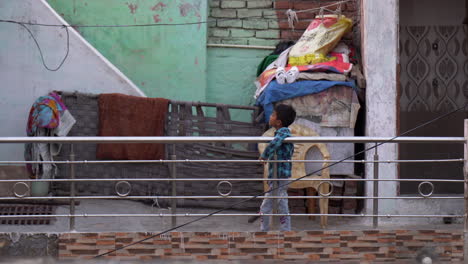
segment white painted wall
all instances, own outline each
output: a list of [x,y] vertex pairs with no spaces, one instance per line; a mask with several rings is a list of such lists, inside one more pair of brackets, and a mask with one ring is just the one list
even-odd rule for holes
[[[143,92],[87,42],[73,29],[69,27],[70,37],[70,53],[62,68],[56,72],[47,71],[42,64],[38,50],[28,32],[19,25],[7,23],[0,23],[0,78],[1,82],[0,95],[0,137],[15,136],[26,136],[25,130],[28,114],[31,106],[35,99],[53,90],[70,91],[77,91],[87,93],[106,93],[115,92],[140,96],[145,96]],[[0,0],[0,19],[51,24],[68,24],[43,0]],[[54,68],[59,64],[66,52],[66,34],[64,29],[48,27],[29,26],[36,37],[44,54],[44,58],[49,67]],[[23,160],[23,144],[18,144],[0,146],[0,160]]]
[[[363,38],[363,43],[364,55],[363,60],[365,74],[367,82],[366,95],[366,136],[375,137],[388,137],[395,136],[397,132],[397,64],[399,55],[398,48],[398,0],[364,0],[362,5],[364,16],[363,21],[364,27]],[[377,148],[381,160],[393,160],[397,159],[397,144],[386,144]],[[380,179],[395,179],[397,176],[397,168],[395,164],[380,164]],[[395,196],[397,191],[395,182],[381,182],[379,186],[379,196]],[[380,200],[379,205],[381,210],[380,213],[390,213],[395,207],[395,200]],[[371,164],[366,164],[366,178],[373,179],[373,169]],[[366,185],[366,191],[368,196],[373,196],[373,187],[371,182]],[[367,201],[366,206],[367,211],[372,213],[372,201]],[[368,161],[373,159],[374,151],[370,151],[366,153]]]

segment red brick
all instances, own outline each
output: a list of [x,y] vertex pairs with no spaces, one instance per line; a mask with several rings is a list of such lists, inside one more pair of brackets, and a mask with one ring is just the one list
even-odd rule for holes
[[345,4],[345,10],[350,12],[354,12],[357,11],[357,3],[354,1],[352,1]]
[[302,36],[303,32],[304,31],[283,31],[285,30],[281,31],[281,38],[283,39],[296,40],[300,38]]
[[330,243],[332,244],[334,243],[338,243],[341,241],[338,239],[325,239],[320,242],[322,243],[328,243],[326,244]]
[[287,0],[278,0],[274,2],[274,5],[275,9],[292,9],[293,7],[293,3],[291,1]]
[[226,240],[211,240],[210,239],[209,244],[215,244],[219,245],[222,244],[228,244],[228,241]]
[[320,260],[320,256],[317,254],[312,254],[307,257],[311,260]]
[[323,3],[315,1],[295,1],[293,5],[293,7],[295,11],[299,11],[308,9],[312,9],[319,8],[324,5]]
[[[303,30],[307,29],[307,28],[311,22],[311,20],[300,20],[294,24],[294,28],[297,30]],[[279,22],[279,28],[282,29],[287,29],[285,30],[291,29],[287,20],[283,20]],[[303,194],[296,194],[299,195],[305,195]]]
[[111,245],[115,244],[115,241],[111,240],[98,240],[96,243],[96,245]]
[[319,12],[313,13],[315,12],[305,12],[303,13],[298,13],[297,15],[299,20],[305,20],[309,19],[310,20],[315,19],[315,18],[318,13]]
[[[304,13],[298,13],[297,15],[299,20],[310,20],[315,18],[316,14],[317,13],[310,12],[306,12]],[[277,14],[278,19],[287,20],[288,18],[285,12],[287,12],[284,10],[277,10],[276,14]]]

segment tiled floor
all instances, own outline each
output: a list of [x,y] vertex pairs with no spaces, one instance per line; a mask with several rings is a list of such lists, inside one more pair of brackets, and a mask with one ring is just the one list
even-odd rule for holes
[[[124,231],[152,232],[161,231],[171,228],[171,217],[160,217],[159,214],[170,213],[170,209],[154,207],[140,202],[124,200],[83,200],[76,208],[76,214],[155,214],[159,216],[147,217],[125,217],[121,216],[105,217],[76,217],[75,232],[101,232]],[[237,231],[259,231],[259,221],[248,223],[248,216],[212,216],[177,229],[177,231],[210,231],[214,232]],[[442,219],[398,218],[382,218],[379,225],[380,229],[458,229],[462,229],[461,219],[457,219],[454,224],[443,224]],[[69,232],[69,217],[60,217],[50,225],[0,225],[0,232],[27,232],[54,233]],[[360,230],[373,229],[371,219],[359,217],[329,217],[327,230]],[[321,230],[318,217],[314,220],[310,220],[305,217],[292,217],[292,230]],[[210,213],[217,210],[213,209],[202,209],[178,208],[177,213]],[[69,215],[69,207],[61,205],[57,208],[56,215]],[[197,218],[184,216],[177,219],[177,224],[183,224]],[[255,213],[253,212],[243,212],[230,210],[223,213]]]

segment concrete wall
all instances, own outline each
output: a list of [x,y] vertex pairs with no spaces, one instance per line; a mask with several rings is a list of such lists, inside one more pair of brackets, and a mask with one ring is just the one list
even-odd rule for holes
[[[208,78],[206,98],[207,96],[207,102],[244,105],[253,105],[255,101],[253,97],[256,88],[253,81],[256,77],[257,66],[262,59],[272,51],[267,50],[249,49],[223,48],[208,48]],[[246,111],[239,110],[230,114],[236,120],[250,120]]]
[[[375,137],[388,137],[395,136],[397,132],[397,65],[399,56],[398,47],[398,0],[363,0],[363,12],[365,15],[363,21],[364,32],[363,33],[363,51],[365,55],[363,58],[364,70],[367,83],[366,94],[366,136]],[[377,149],[381,160],[394,160],[398,157],[397,144],[384,144]],[[394,179],[398,177],[396,164],[380,164],[380,179]],[[395,196],[397,193],[397,184],[394,182],[381,182],[379,196]],[[395,200],[380,200],[379,205],[382,213],[389,213],[395,210]],[[366,165],[366,178],[373,178],[373,169],[371,164]],[[372,184],[368,182],[366,190],[368,196],[373,196],[373,191]],[[366,153],[368,161],[373,159],[374,151],[373,150]],[[371,210],[372,202],[367,202],[366,209]]]
[[[2,36],[2,45],[0,45],[0,79],[2,83],[0,94],[0,104],[2,108],[0,136],[26,136],[25,130],[30,107],[37,97],[44,95],[53,90],[76,91],[91,93],[117,92],[135,95],[144,95],[132,82],[90,45],[73,29],[69,29],[70,35],[70,53],[62,68],[55,72],[47,71],[41,62],[38,50],[28,32],[17,24],[0,23],[0,36]],[[48,23],[53,24],[66,24],[59,15],[55,13],[45,1],[31,0],[23,0],[21,1],[0,1],[0,18],[20,21]],[[55,67],[59,64],[66,52],[66,34],[64,29],[47,27],[29,26],[40,44],[46,63],[51,67]],[[0,146],[0,160],[23,160],[23,144],[11,144]]]
[[[206,77],[206,24],[196,24],[194,25],[165,26],[118,28],[78,28],[83,37],[113,63],[150,97],[164,97],[169,99],[205,101]],[[99,25],[130,24],[165,24],[198,22],[206,20],[207,10],[207,0],[165,0],[157,1],[135,0],[122,0],[102,1],[80,0],[69,1],[55,0],[47,0],[70,24],[95,24]]]

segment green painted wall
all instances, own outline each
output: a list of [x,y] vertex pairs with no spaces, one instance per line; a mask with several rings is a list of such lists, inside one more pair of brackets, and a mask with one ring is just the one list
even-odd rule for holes
[[[197,25],[142,27],[118,28],[77,28],[83,36],[89,42],[126,75],[150,97],[165,97],[170,99],[183,100],[206,101],[206,46],[207,32],[206,23]],[[48,0],[49,4],[71,24],[96,24],[100,25],[119,24],[179,23],[202,21],[207,19],[207,4],[205,0],[161,0],[157,1],[135,0]]]
[[[150,97],[165,97],[170,99],[229,104],[253,105],[255,87],[253,83],[258,63],[272,51],[255,49],[207,48],[207,24],[199,25],[115,28],[77,28],[84,38],[88,41]],[[52,7],[71,24],[93,24],[98,25],[164,23],[183,23],[207,20],[208,6],[205,0],[162,0],[158,1],[138,0],[48,0]],[[232,111],[232,117],[237,120],[249,120],[250,116],[244,111]]]
[[[206,94],[208,102],[229,104],[242,105],[253,105],[255,101],[253,96],[256,89],[253,82],[256,77],[257,66],[265,56],[272,52],[268,50],[248,49],[216,48],[208,48],[208,84]],[[249,120],[250,117],[242,110],[231,112],[233,119],[240,120]]]

